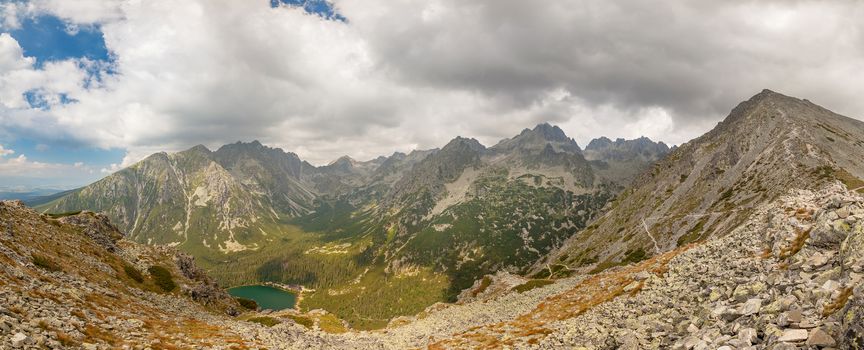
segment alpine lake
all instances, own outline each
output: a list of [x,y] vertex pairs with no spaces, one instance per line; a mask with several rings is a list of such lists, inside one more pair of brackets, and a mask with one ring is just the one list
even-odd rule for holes
[[297,301],[297,294],[294,292],[270,286],[262,285],[250,285],[246,286],[241,286],[228,289],[227,291],[231,296],[253,300],[258,304],[259,308],[263,310],[268,309],[276,311],[286,309],[294,308]]

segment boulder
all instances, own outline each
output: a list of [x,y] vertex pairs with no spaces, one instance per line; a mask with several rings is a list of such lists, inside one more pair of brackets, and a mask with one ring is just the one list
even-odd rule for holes
[[807,345],[812,346],[836,346],[836,341],[831,336],[820,328],[816,328],[811,331],[806,343]]
[[780,342],[798,342],[807,340],[809,336],[808,331],[804,329],[787,329],[783,331],[783,333],[778,340]]
[[732,297],[737,301],[741,302],[746,301],[749,297],[754,296],[766,290],[766,286],[764,282],[756,281],[750,283],[742,284],[736,287],[733,293]]
[[19,332],[19,333],[14,334],[10,339],[12,346],[16,348],[20,348],[25,346],[31,343],[31,338],[28,336],[24,334]]
[[742,346],[749,346],[756,343],[758,339],[758,335],[756,329],[752,328],[746,328],[738,331],[738,339]]
[[750,299],[745,302],[741,308],[741,314],[745,316],[753,315],[759,313],[762,303],[762,299]]

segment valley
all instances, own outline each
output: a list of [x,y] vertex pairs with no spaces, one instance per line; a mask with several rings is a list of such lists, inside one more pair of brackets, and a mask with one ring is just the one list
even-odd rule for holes
[[159,153],[95,183],[38,206],[40,212],[59,213],[89,210],[104,212],[135,242],[171,246],[195,256],[199,264],[224,287],[273,282],[304,286],[302,310],[324,309],[335,314],[357,329],[383,328],[393,317],[414,315],[436,302],[454,302],[458,294],[484,275],[501,271],[524,274],[532,264],[581,229],[641,171],[670,151],[665,144],[644,139],[629,141],[603,139],[589,146],[590,161],[583,156],[581,148],[558,127],[544,123],[488,148],[473,139],[458,137],[440,149],[399,153],[362,163],[343,157],[326,166],[316,168],[295,155],[254,142],[229,144],[213,152],[201,145],[175,154]]

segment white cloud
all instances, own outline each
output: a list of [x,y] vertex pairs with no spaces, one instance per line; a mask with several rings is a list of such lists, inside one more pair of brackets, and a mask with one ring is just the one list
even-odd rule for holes
[[[201,142],[211,147],[230,142],[255,139],[293,151],[320,165],[345,153],[362,160],[390,152],[441,146],[456,135],[472,136],[489,145],[544,120],[556,123],[582,144],[595,136],[655,138],[678,144],[707,130],[739,102],[765,87],[809,99],[852,117],[864,117],[864,100],[856,95],[864,86],[858,75],[864,68],[864,2],[774,1],[755,2],[595,0],[563,1],[335,0],[335,5],[348,22],[328,21],[291,7],[270,8],[268,1],[193,0],[105,1],[35,0],[28,4],[4,5],[4,28],[15,25],[7,14],[30,15],[48,12],[70,21],[70,27],[99,24],[119,72],[94,83],[80,66],[87,61],[71,60],[51,63],[37,70],[10,35],[0,35],[0,128],[51,139],[65,138],[101,147],[122,147],[128,151],[121,167],[156,151],[182,149]],[[52,108],[46,111],[31,110],[21,94],[32,90]],[[80,102],[61,105],[60,94]]]
[[0,29],[8,30],[11,29],[16,29],[20,27],[20,22],[19,17],[21,16],[22,8],[22,4],[17,3],[13,2],[8,2],[0,4]]
[[22,49],[16,40],[7,33],[0,33],[0,72],[8,72],[30,68],[34,62],[33,58],[24,57]]
[[108,21],[121,19],[123,15],[120,8],[123,3],[131,1],[119,0],[76,0],[72,1],[66,0],[33,0],[30,5],[36,8],[34,11],[42,11],[50,13],[61,18],[69,20],[75,23],[100,23]]
[[0,157],[4,157],[8,155],[11,155],[15,153],[15,151],[10,149],[5,149],[1,144],[0,146]]
[[118,171],[124,169],[120,165],[116,163],[113,163],[108,167],[100,169],[100,173],[105,174],[111,174]]
[[5,157],[16,153],[12,150],[6,149],[0,144],[0,178],[6,184],[21,184],[28,183],[33,186],[32,181],[52,181],[56,184],[66,186],[75,185],[79,185],[85,181],[92,181],[94,177],[95,171],[83,162],[76,162],[72,164],[56,163],[48,163],[30,160],[24,154],[20,154],[16,157]]
[[30,161],[25,155],[21,154],[16,157],[7,159],[3,158],[0,158],[0,176],[50,176],[51,174],[69,167],[65,165],[45,163]]

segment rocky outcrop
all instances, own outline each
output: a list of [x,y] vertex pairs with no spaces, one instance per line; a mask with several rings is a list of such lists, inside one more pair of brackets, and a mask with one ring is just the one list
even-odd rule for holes
[[[244,335],[236,333],[226,325],[226,313],[236,313],[237,303],[181,254],[177,268],[172,265],[175,249],[144,246],[121,239],[122,235],[104,215],[86,212],[57,219],[39,214],[18,202],[0,201],[0,226],[8,229],[6,234],[0,234],[0,349],[39,348],[64,349],[99,349],[170,346],[183,348],[202,347],[224,348],[228,345],[212,345],[214,341],[228,343],[230,339],[244,339]],[[159,287],[147,271],[152,266],[164,267],[181,288],[168,291]],[[253,339],[242,340],[251,345],[257,344]]]
[[98,213],[94,213],[89,211],[84,211],[78,214],[62,217],[58,220],[62,223],[72,225],[77,227],[95,242],[110,252],[114,253],[118,249],[116,243],[123,238],[123,235],[116,226],[114,226],[106,215]]
[[183,293],[190,296],[193,300],[207,306],[215,306],[226,311],[230,316],[235,316],[239,313],[236,303],[230,295],[220,286],[203,270],[196,265],[192,256],[181,252],[175,252],[173,259],[176,266],[183,276],[188,279],[195,282],[190,285],[183,285]]

